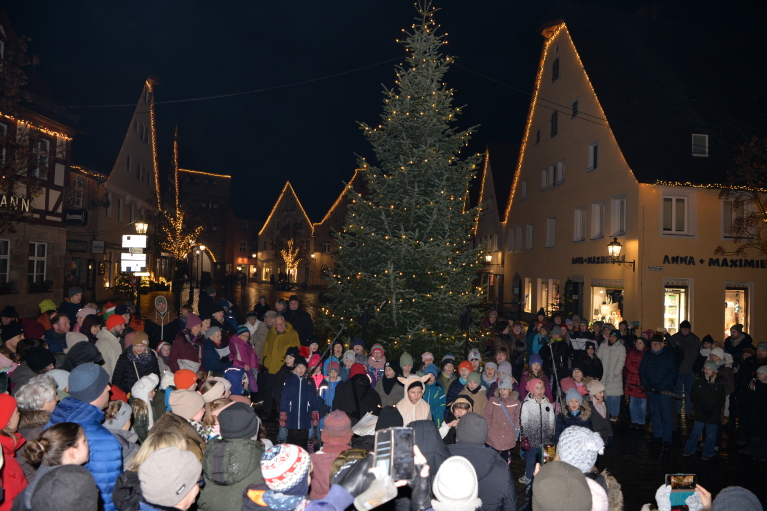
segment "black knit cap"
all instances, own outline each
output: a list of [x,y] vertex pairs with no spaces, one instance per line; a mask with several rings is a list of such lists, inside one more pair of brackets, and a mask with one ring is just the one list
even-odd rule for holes
[[2,332],[0,335],[0,339],[5,342],[23,333],[21,323],[17,322],[13,322],[8,325],[2,327]]
[[50,351],[50,350],[44,347],[35,347],[28,350],[24,355],[24,359],[31,370],[37,373],[39,371],[56,362],[54,356]]
[[254,410],[245,403],[236,402],[223,410],[218,416],[219,427],[221,436],[224,440],[241,439],[252,439],[258,434],[259,428],[259,420]]
[[399,411],[395,406],[389,406],[381,408],[375,428],[376,431],[393,427],[402,427],[404,426],[402,414]]

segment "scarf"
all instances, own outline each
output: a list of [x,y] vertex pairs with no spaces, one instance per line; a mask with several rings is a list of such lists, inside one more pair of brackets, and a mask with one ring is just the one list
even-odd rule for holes
[[481,385],[478,385],[476,389],[474,390],[469,389],[468,386],[465,387],[468,392],[475,395],[483,388]]
[[711,350],[712,349],[705,349],[701,348],[700,351],[700,355],[707,358],[710,356]]
[[390,395],[391,392],[395,385],[399,383],[397,378],[395,374],[395,377],[391,378],[386,378],[385,376],[382,380],[382,383],[384,391],[386,395]]
[[597,402],[596,398],[593,395],[591,398],[594,407],[600,415],[604,418],[606,418],[607,413],[606,404],[603,400],[601,404]]
[[459,376],[458,379],[461,384],[461,385],[465,386],[467,384],[467,380],[462,377]]
[[293,496],[275,492],[273,490],[269,490],[263,493],[262,500],[274,511],[303,511],[309,501],[303,496]]
[[129,360],[134,363],[139,364],[145,365],[151,363],[152,358],[148,348],[141,354],[136,354],[133,350],[132,346],[126,351],[126,355]]
[[386,357],[382,356],[381,360],[377,361],[371,355],[368,359],[368,365],[378,370],[382,370],[385,366],[386,362]]
[[195,420],[189,420],[188,422],[192,425],[200,436],[202,438],[207,442],[208,435],[207,437],[205,430],[205,426],[199,422]]
[[201,345],[201,340],[203,339],[202,335],[195,336],[188,330],[184,330],[184,336],[189,343],[193,348],[198,349]]

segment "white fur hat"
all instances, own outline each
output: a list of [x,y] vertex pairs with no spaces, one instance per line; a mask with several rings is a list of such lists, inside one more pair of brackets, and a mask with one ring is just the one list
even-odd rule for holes
[[453,456],[448,458],[443,462],[434,479],[433,486],[433,493],[436,498],[432,500],[432,506],[435,511],[473,511],[481,507],[482,503],[478,496],[478,480],[473,466],[466,458],[459,456]]

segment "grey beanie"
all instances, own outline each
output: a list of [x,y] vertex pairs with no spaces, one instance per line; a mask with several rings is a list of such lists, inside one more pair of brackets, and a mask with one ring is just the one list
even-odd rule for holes
[[488,424],[484,417],[472,412],[470,412],[461,417],[456,428],[456,437],[458,441],[477,444],[485,444],[487,439],[488,431]]
[[206,339],[210,339],[213,334],[217,332],[222,332],[222,336],[224,334],[223,333],[220,327],[212,326],[204,334]]
[[68,294],[69,298],[73,297],[77,294],[83,294],[83,290],[79,287],[74,286],[69,289]]
[[713,501],[712,506],[713,511],[724,511],[728,510],[749,511],[763,511],[763,508],[758,499],[752,492],[742,487],[734,486],[723,488]]
[[80,364],[72,370],[69,377],[69,393],[72,398],[85,403],[89,403],[97,399],[104,391],[110,380],[109,374],[102,367],[92,363]]
[[344,362],[348,360],[352,362],[353,363],[356,361],[355,356],[356,358],[356,353],[352,350],[348,350],[343,354],[342,361],[345,361]]
[[587,428],[579,426],[569,426],[562,433],[556,447],[557,453],[562,461],[571,465],[578,469],[584,473],[588,472],[595,465],[598,454],[604,454],[604,442],[599,433],[594,432]]
[[121,403],[121,407],[113,419],[104,421],[104,427],[109,430],[121,430],[131,417],[132,413],[132,409],[130,405],[123,401],[117,401]]
[[138,475],[144,500],[148,503],[169,507],[175,506],[188,494],[199,481],[202,471],[202,467],[196,456],[190,452],[176,447],[167,447],[153,452],[140,466],[138,470]]

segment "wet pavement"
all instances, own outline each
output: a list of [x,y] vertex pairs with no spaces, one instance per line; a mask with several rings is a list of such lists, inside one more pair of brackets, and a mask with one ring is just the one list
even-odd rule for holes
[[[762,502],[767,502],[767,485],[763,483],[766,470],[753,464],[748,456],[738,453],[737,434],[729,431],[725,425],[719,454],[708,461],[702,461],[700,450],[692,457],[682,457],[682,449],[692,423],[680,424],[679,431],[674,432],[672,446],[670,451],[647,443],[652,438],[649,421],[644,430],[630,429],[627,409],[625,407],[619,421],[613,424],[614,434],[614,446],[606,448],[604,455],[598,457],[597,465],[600,470],[606,469],[621,483],[624,499],[624,510],[629,511],[639,510],[643,504],[653,502],[656,491],[669,473],[697,473],[699,483],[715,495],[723,488],[734,485],[746,487],[757,495]],[[277,298],[287,299],[292,294],[298,295],[307,311],[314,317],[322,304],[319,299],[321,291],[317,289],[286,291],[275,291],[270,284],[251,284],[242,291],[238,286],[231,295],[244,313],[252,309],[262,294],[267,296],[268,303],[273,304]],[[142,296],[142,314],[147,314],[152,306],[154,297],[161,294],[171,299],[171,292],[154,292]],[[515,482],[524,472],[524,460],[516,454],[510,463]],[[271,438],[276,436],[276,424],[266,424]],[[524,497],[524,486],[516,482],[521,501]],[[182,296],[182,302],[187,301],[188,288]]]

